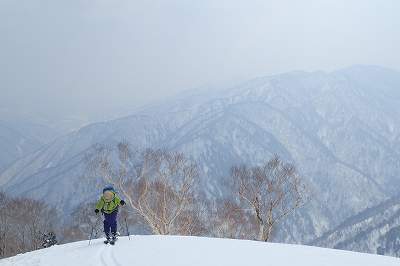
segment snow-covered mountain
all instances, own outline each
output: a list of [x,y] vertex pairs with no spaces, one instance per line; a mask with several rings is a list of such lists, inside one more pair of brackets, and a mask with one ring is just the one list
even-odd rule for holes
[[138,265],[157,266],[161,265],[172,266],[214,266],[258,265],[285,266],[376,266],[392,266],[399,265],[400,261],[396,258],[326,249],[302,246],[266,243],[240,240],[161,236],[131,236],[131,241],[126,237],[120,238],[115,246],[104,245],[101,240],[96,240],[89,246],[87,241],[78,242],[64,245],[56,246],[50,248],[32,252],[6,259],[0,260],[0,266],[66,266],[75,265],[88,266],[92,265],[123,266]]
[[5,120],[0,117],[0,171],[4,169],[16,160],[21,158],[35,151],[56,138],[56,137],[60,135],[50,128],[46,126],[25,120]]
[[0,186],[15,194],[43,198],[60,206],[67,211],[96,193],[95,188],[87,187],[80,181],[84,166],[84,154],[95,143],[113,143],[124,139],[139,147],[165,148],[182,151],[197,160],[202,170],[202,186],[211,197],[224,196],[230,167],[237,163],[257,164],[276,154],[296,164],[312,190],[312,199],[306,208],[291,218],[275,236],[275,240],[291,242],[307,242],[335,227],[348,218],[387,199],[396,193],[396,189],[400,184],[400,73],[382,68],[366,66],[356,66],[331,73],[319,72],[293,72],[280,75],[258,78],[221,91],[189,92],[162,104],[144,107],[131,116],[102,123],[92,124],[70,134],[17,161],[1,174]]
[[372,208],[369,208],[357,215],[348,219],[339,226],[326,233],[320,238],[310,244],[320,246],[373,253],[400,257],[400,196],[396,196]]

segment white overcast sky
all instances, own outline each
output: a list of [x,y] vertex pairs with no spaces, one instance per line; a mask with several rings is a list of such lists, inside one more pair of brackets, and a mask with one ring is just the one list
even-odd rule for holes
[[210,84],[244,79],[294,70],[331,70],[355,64],[374,64],[400,70],[400,0],[394,0],[227,0],[22,0],[0,0],[0,107],[39,114],[48,113],[62,116],[74,114],[89,115],[116,108],[140,105],[188,89]]

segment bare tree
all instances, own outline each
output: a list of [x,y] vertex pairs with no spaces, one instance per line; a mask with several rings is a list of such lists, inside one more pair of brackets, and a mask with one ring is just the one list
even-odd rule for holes
[[2,210],[0,213],[0,232],[1,236],[0,241],[1,245],[0,250],[0,256],[3,257],[11,256],[20,253],[39,249],[42,247],[43,235],[54,230],[54,223],[57,218],[56,211],[41,201],[24,198],[11,198],[0,192],[0,205]]
[[254,219],[256,234],[255,239],[262,241],[268,241],[275,226],[286,217],[292,213],[298,208],[304,204],[307,199],[306,188],[301,178],[293,165],[282,162],[280,158],[276,156],[263,165],[259,167],[248,168],[244,166],[232,168],[232,176],[237,187],[237,191],[244,209],[251,214]]
[[10,234],[9,229],[11,225],[9,221],[10,219],[9,215],[9,211],[7,208],[10,199],[9,199],[5,193],[1,192],[0,193],[0,209],[3,211],[0,211],[0,258],[5,257],[8,248],[9,232]]
[[11,201],[8,207],[12,210],[10,214],[15,231],[18,249],[21,251],[35,250],[41,248],[43,234],[53,230],[55,221],[57,216],[56,211],[45,204],[44,202],[31,199],[21,198],[16,198]]
[[250,231],[249,227],[248,216],[241,206],[232,200],[225,199],[220,201],[214,202],[213,206],[209,206],[209,226],[212,228],[208,229],[212,236],[217,237],[223,238],[240,239],[244,239],[248,237]]
[[185,209],[177,220],[175,227],[174,234],[181,235],[199,236],[207,233],[207,229],[205,223],[208,222],[203,220],[202,214],[205,212],[202,208],[202,201],[198,198],[196,198],[196,201],[192,201],[189,207],[185,208]]
[[149,149],[140,153],[133,151],[128,142],[119,142],[116,149],[104,147],[97,147],[95,153],[90,156],[88,162],[89,169],[92,177],[101,177],[104,183],[112,184],[123,196],[132,210],[144,220],[154,234],[177,234],[183,232],[190,234],[193,232],[192,228],[196,220],[195,218],[196,214],[193,207],[195,202],[194,183],[198,177],[198,173],[197,166],[180,153]]

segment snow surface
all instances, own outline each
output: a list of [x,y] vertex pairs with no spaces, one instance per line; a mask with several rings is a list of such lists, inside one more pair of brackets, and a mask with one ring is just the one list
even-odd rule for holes
[[0,260],[0,266],[76,266],[80,265],[113,266],[158,266],[162,265],[169,266],[220,266],[225,265],[229,266],[242,265],[291,266],[389,266],[400,265],[400,260],[396,258],[328,249],[304,246],[237,240],[189,237],[159,236],[132,236],[130,241],[127,237],[121,237],[115,246],[104,245],[101,239],[93,241],[91,245],[86,241],[57,246],[16,256],[11,258]]

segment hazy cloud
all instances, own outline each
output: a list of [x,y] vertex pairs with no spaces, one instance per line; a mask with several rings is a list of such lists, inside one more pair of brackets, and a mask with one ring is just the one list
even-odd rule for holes
[[270,1],[198,0],[149,0],[143,1],[125,0],[0,0],[0,106],[30,111],[34,113],[75,114],[90,114],[122,106],[133,106],[166,96],[184,89],[200,86],[209,83],[243,79],[298,69],[305,70],[330,70],[354,64],[374,64],[400,69],[400,17],[400,0],[276,0]]

